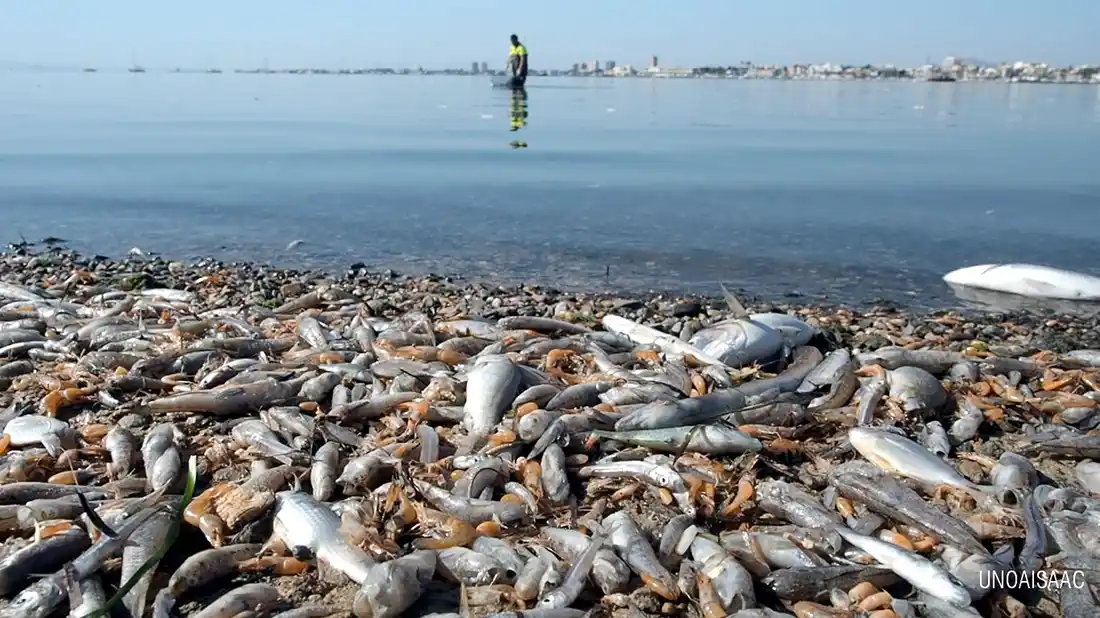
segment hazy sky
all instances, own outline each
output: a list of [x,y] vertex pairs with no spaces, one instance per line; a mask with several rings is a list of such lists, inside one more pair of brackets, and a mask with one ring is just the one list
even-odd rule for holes
[[512,2],[492,0],[236,0],[179,2],[139,0],[0,0],[0,62],[128,67],[135,62],[151,68],[219,66],[225,68],[260,67],[266,59],[271,68],[310,66],[349,68],[388,66],[463,67],[476,60],[502,66],[507,54],[507,35],[515,31],[530,46],[532,68],[562,68],[586,59],[643,65],[656,53],[662,66],[696,66],[707,64],[819,62],[920,64],[929,56],[939,63],[946,54],[992,62],[1024,59],[1061,64],[1100,63],[1100,0],[926,0],[920,3],[895,0],[539,0]]

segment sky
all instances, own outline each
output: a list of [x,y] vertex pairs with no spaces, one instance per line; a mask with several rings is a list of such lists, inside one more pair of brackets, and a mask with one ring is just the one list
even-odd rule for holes
[[745,61],[782,64],[818,62],[912,66],[953,56],[988,62],[1025,60],[1058,64],[1100,64],[1100,0],[926,0],[917,3],[898,0],[551,0],[512,2],[492,0],[297,0],[191,0],[187,2],[136,0],[0,0],[0,66],[22,65],[172,68],[277,68],[468,67],[473,60],[504,67],[509,33],[518,33],[530,50],[530,68],[565,68],[588,59],[644,66],[656,54],[662,66],[677,67],[736,64]]

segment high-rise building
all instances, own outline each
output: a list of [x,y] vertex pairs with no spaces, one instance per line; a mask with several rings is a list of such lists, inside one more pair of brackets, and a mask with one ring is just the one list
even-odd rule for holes
[[617,66],[615,61],[613,60],[609,60],[605,62],[605,70],[608,71],[614,70],[616,66]]
[[480,69],[481,73],[488,73],[488,63],[484,61],[480,63]]
[[650,66],[652,68],[656,68],[659,66],[658,61],[658,56],[654,55],[652,57],[651,55]]
[[599,61],[595,60],[591,61],[591,67],[593,72],[598,72],[600,69]]
[[580,64],[574,63],[572,66],[572,73],[576,74],[580,72],[581,68]]
[[480,73],[479,72],[479,63],[474,61],[471,65],[471,73],[476,74]]

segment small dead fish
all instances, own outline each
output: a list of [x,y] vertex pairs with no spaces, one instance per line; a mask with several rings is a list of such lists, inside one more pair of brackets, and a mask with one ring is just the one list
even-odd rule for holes
[[250,419],[235,425],[231,431],[232,437],[241,444],[254,448],[264,455],[271,457],[288,464],[295,463],[295,455],[302,456],[299,451],[281,442],[271,429],[260,420]]
[[954,467],[911,440],[892,432],[862,427],[849,429],[848,438],[853,447],[867,460],[886,471],[902,475],[932,487],[946,484],[970,491],[975,490],[976,486],[961,476]]
[[558,444],[552,443],[546,449],[541,458],[542,484],[546,496],[553,505],[558,506],[568,502],[570,495],[570,486],[566,471],[565,453]]
[[62,533],[40,541],[8,554],[0,560],[0,594],[7,596],[28,582],[33,574],[55,571],[71,560],[77,557],[89,547],[90,540],[87,534],[79,528],[73,528]]
[[762,443],[757,439],[731,427],[715,424],[647,430],[623,431],[606,431],[596,430],[591,433],[599,437],[662,452],[694,452],[712,456],[740,454],[746,452],[760,452],[763,448]]
[[189,412],[228,415],[255,410],[291,401],[296,398],[300,386],[293,381],[279,382],[270,378],[265,378],[259,381],[239,386],[223,386],[212,390],[180,393],[154,400],[148,404],[150,409],[155,412]]
[[310,484],[313,496],[317,501],[322,502],[328,501],[336,487],[337,467],[339,463],[340,453],[339,444],[332,442],[327,442],[316,451],[310,471]]
[[223,595],[196,614],[193,618],[235,618],[242,615],[260,615],[267,613],[279,603],[280,599],[279,591],[275,586],[265,583],[252,583],[243,585]]
[[464,547],[450,547],[437,551],[438,564],[437,568],[441,575],[454,583],[470,586],[480,586],[491,585],[505,579],[505,569],[500,563],[488,556]]
[[889,568],[916,588],[958,607],[967,607],[973,602],[968,592],[953,581],[948,574],[919,554],[908,551],[890,543],[871,537],[858,534],[843,526],[836,526],[836,531],[850,544],[866,552],[879,562]]
[[623,511],[617,511],[604,519],[603,527],[607,534],[609,542],[624,561],[642,580],[651,591],[664,598],[673,601],[679,598],[679,591],[676,584],[676,579],[662,566],[653,550],[628,514]]
[[187,558],[172,574],[166,586],[159,591],[153,603],[153,618],[168,618],[177,600],[185,593],[221,578],[229,577],[236,573],[239,562],[258,555],[263,546],[259,544],[238,544],[198,552]]
[[313,499],[311,495],[298,491],[283,491],[276,494],[276,505],[274,525],[275,534],[279,536],[288,547],[306,547],[321,561],[342,572],[358,584],[363,584],[374,561],[364,551],[348,543],[340,533],[341,521],[334,511]]
[[582,478],[605,477],[627,477],[642,481],[653,486],[666,489],[671,493],[684,513],[694,516],[696,511],[685,482],[679,473],[669,466],[645,461],[619,461],[594,464],[580,469],[577,474]]

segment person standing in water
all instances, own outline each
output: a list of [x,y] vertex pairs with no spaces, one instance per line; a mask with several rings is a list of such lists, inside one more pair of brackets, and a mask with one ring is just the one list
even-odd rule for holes
[[516,34],[511,34],[510,39],[511,45],[508,66],[512,74],[512,83],[513,87],[520,88],[524,87],[528,72],[528,53],[527,49],[520,41]]

